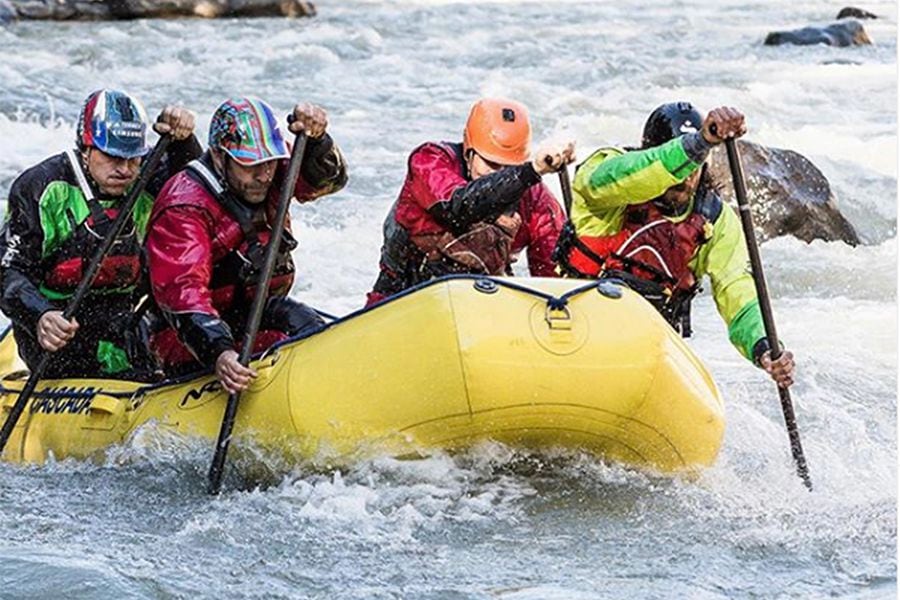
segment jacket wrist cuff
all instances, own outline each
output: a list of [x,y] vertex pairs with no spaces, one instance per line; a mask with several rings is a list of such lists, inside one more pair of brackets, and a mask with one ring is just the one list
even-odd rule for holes
[[[771,349],[769,342],[767,337],[763,337],[754,344],[752,354],[753,361],[756,366],[761,367],[760,361],[763,355]],[[779,347],[780,351],[784,351],[784,346],[779,340]]]
[[35,305],[25,307],[21,316],[17,320],[16,315],[10,315],[13,321],[20,320],[20,326],[25,326],[35,337],[37,340],[37,335],[38,327],[41,317],[48,312],[62,309],[57,307],[52,304],[41,295],[41,300]]
[[189,348],[195,353],[199,361],[205,365],[210,366],[215,365],[218,358],[224,350],[233,350],[235,346],[234,340],[224,322],[219,321],[220,327],[216,327],[212,330],[205,332],[206,339],[198,340],[193,344],[189,344]]
[[199,362],[206,366],[214,365],[219,355],[225,350],[234,348],[234,338],[228,325],[217,316],[203,313],[187,313],[173,314],[168,315],[181,340]]
[[316,153],[324,154],[330,151],[334,145],[333,139],[327,132],[318,138],[307,138],[307,151],[315,150]]
[[48,303],[46,305],[38,308],[32,312],[32,319],[35,326],[36,327],[43,315],[51,311],[56,310],[62,312],[63,309],[58,308]]
[[533,163],[529,162],[521,165],[521,174],[524,182],[530,186],[541,182],[542,179],[540,174],[534,169]]
[[709,142],[703,137],[702,133],[698,131],[687,134],[682,136],[682,144],[686,154],[694,162],[699,164],[705,161],[710,151],[714,145]]
[[761,367],[760,361],[762,357],[770,348],[770,346],[767,338],[763,337],[756,342],[753,347],[752,352],[752,358],[753,362],[757,367]]
[[207,357],[204,358],[204,364],[214,365],[221,354],[227,350],[234,350],[234,344],[224,339],[218,339],[207,349]]

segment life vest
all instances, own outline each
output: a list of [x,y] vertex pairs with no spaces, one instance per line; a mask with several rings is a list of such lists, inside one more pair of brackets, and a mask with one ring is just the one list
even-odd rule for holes
[[[49,267],[43,281],[43,289],[64,297],[70,295],[82,280],[85,264],[90,261],[103,242],[119,212],[119,207],[103,208],[88,182],[80,161],[71,149],[66,154],[91,214],[80,224],[75,224],[71,214],[67,213],[72,231],[72,236],[46,259]],[[91,291],[110,292],[127,292],[138,284],[141,273],[141,247],[133,218],[122,233],[118,236],[103,261],[91,286]]]
[[448,232],[414,235],[410,235],[409,239],[423,256],[420,266],[428,271],[432,277],[453,273],[461,273],[495,275],[509,274],[512,243],[522,223],[520,215],[516,212],[501,215],[492,222],[477,222],[465,232],[459,235]]
[[701,246],[711,239],[714,224],[722,210],[722,202],[714,192],[705,189],[698,190],[691,213],[679,222],[673,222],[663,214],[653,201],[626,208],[622,230],[615,234],[604,236],[576,235],[570,222],[561,234],[557,255],[563,270],[571,275],[587,278],[616,278],[622,280],[652,303],[671,324],[686,337],[690,335],[690,302],[699,290],[699,284],[689,264]]
[[[238,308],[252,302],[261,271],[264,265],[267,247],[271,234],[271,229],[267,222],[266,203],[253,207],[241,202],[226,190],[202,159],[196,159],[187,165],[187,173],[206,189],[239,225],[243,234],[241,243],[214,264],[210,286],[216,305]],[[287,296],[293,283],[295,268],[290,252],[297,247],[297,242],[285,226],[269,286],[269,295]]]

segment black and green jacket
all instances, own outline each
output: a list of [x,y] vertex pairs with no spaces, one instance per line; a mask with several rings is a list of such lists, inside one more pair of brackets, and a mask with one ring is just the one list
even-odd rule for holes
[[[0,234],[0,308],[19,329],[34,332],[41,315],[48,311],[61,309],[81,279],[82,268],[91,258],[116,214],[118,204],[125,198],[102,196],[83,165],[78,151],[72,150],[51,157],[23,172],[11,185],[5,221]],[[123,303],[130,303],[135,289],[140,283],[140,264],[141,246],[154,197],[168,178],[202,152],[195,136],[186,140],[171,143],[165,156],[136,204],[131,223],[113,246],[85,302],[89,305],[92,297],[104,296],[107,302],[119,297]]]

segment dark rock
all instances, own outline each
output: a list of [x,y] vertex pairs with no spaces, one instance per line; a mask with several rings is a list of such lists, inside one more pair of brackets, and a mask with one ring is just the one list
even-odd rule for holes
[[845,7],[838,13],[837,18],[838,20],[846,18],[873,19],[878,19],[877,15],[874,14],[862,9],[854,7]]
[[17,14],[13,6],[6,0],[0,0],[0,24],[8,23],[17,20]]
[[[310,2],[302,2],[294,0],[282,0],[278,2],[259,2],[259,0],[230,0],[228,16],[246,16],[250,17],[265,16],[286,16],[290,17],[307,16],[315,16],[315,6]],[[273,15],[272,12],[277,9],[277,15]]]
[[[19,17],[26,20],[35,19],[41,20],[52,19],[57,15],[54,11],[54,5],[40,0],[24,1],[20,1],[10,0]],[[61,21],[66,17],[56,17]]]
[[862,61],[849,59],[845,58],[835,58],[822,61],[820,64],[827,65],[849,65],[856,66],[864,64]]
[[873,43],[860,22],[850,20],[831,24],[825,27],[808,27],[796,30],[779,32],[770,32],[764,40],[764,45],[781,45],[785,44],[806,45],[823,44],[832,46],[843,47],[855,45],[868,45]]
[[[742,160],[748,194],[758,238],[762,240],[785,235],[792,235],[807,242],[817,239],[832,241],[840,240],[852,246],[858,245],[860,240],[856,230],[838,209],[829,182],[815,165],[799,153],[790,150],[767,147],[740,140],[737,144]],[[710,155],[709,170],[725,201],[736,206],[732,179],[724,146],[717,146]]]
[[18,16],[24,19],[47,20],[83,20],[194,17],[216,18],[229,17],[312,16],[316,14],[313,3],[302,0],[0,0],[0,2],[8,2]]

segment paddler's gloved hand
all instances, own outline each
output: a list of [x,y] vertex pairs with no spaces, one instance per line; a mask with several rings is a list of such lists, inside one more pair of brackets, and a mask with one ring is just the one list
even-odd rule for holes
[[788,388],[793,384],[794,380],[795,364],[793,358],[793,354],[789,351],[783,351],[776,361],[772,361],[770,351],[766,351],[759,359],[759,364],[781,388]]
[[295,106],[292,113],[292,118],[289,124],[289,130],[293,133],[297,134],[304,131],[309,139],[319,139],[325,134],[328,123],[326,111],[321,107],[308,103],[303,103]]
[[195,115],[190,111],[182,107],[171,105],[165,107],[157,118],[156,122],[153,126],[154,130],[160,135],[171,134],[175,140],[185,140],[193,134],[195,126]]
[[41,347],[51,352],[55,352],[64,347],[75,335],[79,327],[77,320],[73,318],[71,321],[64,320],[62,311],[51,310],[46,312],[40,317],[37,327],[37,338]]
[[561,169],[563,165],[567,165],[575,161],[575,141],[570,141],[563,143],[545,143],[541,145],[535,153],[532,161],[532,165],[534,169],[539,175],[543,175],[555,172]]
[[241,365],[238,353],[233,350],[225,350],[219,356],[216,361],[215,368],[216,376],[223,387],[230,393],[238,393],[244,391],[250,384],[252,380],[257,377],[257,372],[251,368]]
[[747,133],[744,114],[732,107],[719,107],[710,111],[704,120],[701,131],[703,137],[709,144],[718,144],[729,138],[737,138],[741,137]]

